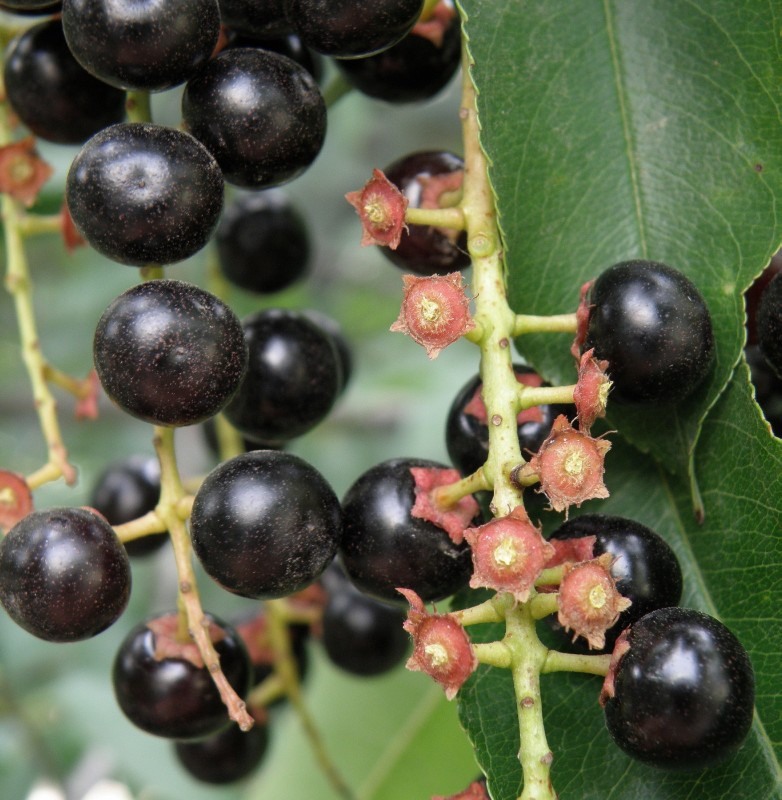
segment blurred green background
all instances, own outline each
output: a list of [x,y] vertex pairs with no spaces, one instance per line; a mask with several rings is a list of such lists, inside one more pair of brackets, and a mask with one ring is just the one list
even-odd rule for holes
[[[330,110],[327,144],[311,170],[285,188],[310,222],[315,255],[309,280],[278,296],[258,299],[235,289],[228,299],[241,316],[257,308],[275,305],[316,308],[338,319],[353,347],[355,370],[351,384],[326,422],[289,448],[318,467],[340,496],[365,469],[391,456],[420,456],[445,461],[444,420],[453,395],[477,370],[477,349],[460,341],[431,363],[409,338],[387,332],[398,313],[402,274],[374,248],[361,248],[358,218],[342,196],[364,184],[374,167],[382,167],[416,149],[460,149],[457,83],[426,105],[398,108],[350,94]],[[214,789],[196,784],[176,765],[169,743],[135,730],[116,708],[110,683],[112,657],[124,634],[144,616],[175,604],[175,575],[170,552],[133,563],[134,588],[129,608],[117,624],[92,641],[68,645],[43,643],[14,626],[0,610],[0,797],[4,800],[44,800],[30,791],[48,777],[68,800],[82,798],[96,780],[108,778],[128,787],[132,797],[149,800],[286,798],[328,800],[336,796],[318,769],[293,712],[286,708],[273,716],[271,751],[257,776],[235,787]],[[313,642],[305,696],[334,761],[361,800],[410,800],[457,792],[478,772],[457,721],[455,708],[427,678],[401,669],[381,678],[357,679],[336,671]],[[99,316],[115,296],[138,281],[137,270],[112,263],[83,248],[69,256],[57,237],[40,237],[28,244],[43,354],[60,369],[81,377],[91,368],[92,333]],[[134,453],[152,453],[151,428],[118,412],[102,397],[100,418],[92,423],[74,421],[72,399],[56,391],[65,442],[79,471],[78,486],[48,485],[35,493],[36,507],[84,504],[97,474],[110,462]],[[43,464],[45,453],[32,406],[29,383],[21,363],[12,299],[0,294],[0,467],[28,474]],[[214,466],[197,427],[178,432],[177,449],[183,475],[202,476]],[[42,155],[57,168],[40,204],[53,210],[59,206],[63,180],[76,149],[42,145]],[[228,619],[253,607],[253,602],[227,595],[204,576],[200,583],[205,608]],[[166,270],[167,276],[206,284],[206,252]],[[178,90],[152,97],[155,122],[178,125]],[[115,800],[106,789],[98,800]]]

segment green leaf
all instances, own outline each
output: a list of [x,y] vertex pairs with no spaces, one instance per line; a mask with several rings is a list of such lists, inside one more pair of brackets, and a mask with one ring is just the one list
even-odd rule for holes
[[[684,475],[705,414],[725,386],[743,346],[743,291],[766,265],[781,240],[777,208],[782,191],[780,101],[782,78],[778,3],[706,0],[672,3],[665,0],[548,0],[464,0],[466,28],[478,92],[482,142],[491,162],[490,175],[496,194],[507,259],[510,303],[517,312],[541,314],[575,311],[581,285],[615,262],[642,257],[671,264],[691,277],[704,295],[712,312],[717,344],[717,362],[712,377],[693,399],[675,409],[610,410],[610,422],[639,447]],[[524,337],[523,352],[552,382],[569,383],[575,379],[566,336]]]
[[[756,675],[756,720],[747,742],[733,759],[718,767],[695,773],[666,773],[631,761],[610,742],[597,701],[599,678],[559,674],[542,677],[547,736],[554,754],[553,781],[560,796],[589,800],[610,797],[614,800],[682,800],[696,796],[705,800],[741,797],[765,800],[782,797],[782,775],[779,761],[782,748],[782,699],[780,695],[778,655],[782,634],[780,611],[782,589],[777,574],[782,556],[782,514],[778,506],[782,485],[782,443],[771,436],[759,416],[747,384],[746,366],[742,365],[705,423],[697,453],[704,490],[705,524],[697,525],[690,511],[687,488],[631,448],[618,443],[609,455],[608,476],[612,496],[600,506],[601,512],[630,516],[654,528],[670,542],[682,565],[686,589],[681,603],[719,617],[733,630],[750,653]],[[476,746],[480,765],[489,772],[494,800],[515,800],[519,790],[517,719],[509,675],[503,670],[482,668],[459,695],[461,719]],[[480,633],[492,639],[502,634],[495,627]]]

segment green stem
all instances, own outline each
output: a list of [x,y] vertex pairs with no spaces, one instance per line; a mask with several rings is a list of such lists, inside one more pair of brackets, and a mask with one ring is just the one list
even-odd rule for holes
[[559,599],[557,593],[540,593],[534,595],[529,602],[530,613],[534,619],[538,620],[557,612],[559,607],[558,605]]
[[575,672],[604,676],[608,673],[612,655],[596,655],[564,653],[552,650],[548,652],[546,659],[541,669],[542,673],[560,672],[564,671]]
[[500,238],[492,190],[488,178],[488,165],[480,143],[475,89],[471,78],[469,56],[465,45],[463,52],[463,76],[461,117],[465,156],[465,172],[462,207],[468,233],[467,244],[473,266],[472,292],[476,303],[475,318],[480,334],[480,371],[483,383],[483,397],[489,420],[489,458],[484,468],[487,480],[494,488],[492,508],[496,515],[507,514],[522,502],[521,492],[510,480],[511,470],[523,461],[518,438],[516,420],[519,385],[514,376],[510,343],[515,317],[508,305],[505,288]]
[[341,73],[337,72],[330,80],[322,91],[322,94],[326,107],[330,109],[341,99],[353,91],[353,87]]
[[519,384],[519,410],[526,409],[541,405],[552,404],[572,404],[574,401],[574,393],[575,385],[530,387]]
[[512,654],[507,645],[501,641],[487,643],[477,643],[472,645],[473,651],[478,661],[483,664],[506,669],[511,668],[512,664]]
[[438,487],[432,491],[432,498],[436,506],[442,509],[447,509],[456,505],[460,499],[476,492],[489,490],[492,486],[487,480],[482,467],[474,473],[456,482]]
[[155,511],[170,535],[176,566],[178,581],[178,604],[182,629],[195,643],[228,711],[229,716],[245,731],[251,728],[254,722],[245,705],[228,681],[220,666],[220,658],[209,636],[209,623],[204,614],[199,595],[192,559],[191,543],[184,521],[180,515],[180,504],[185,496],[176,460],[174,445],[174,428],[155,427],[153,441],[161,467],[161,488],[160,499]]
[[464,627],[477,624],[500,622],[504,620],[506,611],[513,605],[513,597],[508,594],[498,594],[478,605],[450,612],[449,616],[453,617]]
[[152,117],[151,110],[150,93],[145,91],[134,91],[128,91],[126,103],[127,116],[128,122],[152,122]]
[[558,332],[575,333],[577,329],[577,322],[575,313],[545,316],[529,315],[515,315],[512,333],[513,338],[529,333],[545,333]]
[[426,208],[408,207],[405,212],[405,222],[409,224],[451,229],[460,231],[465,229],[465,219],[461,207]]

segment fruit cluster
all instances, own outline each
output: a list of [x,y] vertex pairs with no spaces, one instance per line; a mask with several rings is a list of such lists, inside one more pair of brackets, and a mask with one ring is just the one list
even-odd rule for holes
[[[429,99],[450,82],[463,58],[459,18],[450,0],[336,1],[167,0],[139,9],[103,0],[8,2],[2,8],[53,14],[17,35],[4,56],[7,104],[35,138],[80,146],[65,181],[65,204],[57,218],[71,247],[81,239],[109,261],[141,269],[142,281],[109,302],[93,334],[94,381],[61,380],[91,412],[98,384],[119,410],[152,425],[157,458],[135,457],[110,464],[93,488],[89,508],[32,509],[32,492],[50,480],[75,478],[46,401],[52,370],[39,355],[29,358],[50,462],[27,480],[0,471],[6,533],[0,545],[0,602],[14,622],[42,640],[70,643],[100,634],[124,613],[131,591],[130,559],[171,543],[177,568],[177,608],[141,622],[126,636],[115,657],[112,679],[118,705],[136,728],[172,741],[182,766],[199,780],[221,784],[245,777],[268,750],[269,706],[286,696],[306,719],[300,689],[311,633],[335,665],[357,676],[379,675],[401,664],[432,676],[452,699],[481,664],[511,671],[517,699],[524,798],[554,799],[541,707],[539,675],[567,670],[604,676],[600,697],[609,736],[632,758],[664,768],[709,766],[737,751],[753,722],[754,676],[747,652],[725,625],[698,611],[678,607],[684,582],[677,557],[662,535],[628,518],[592,513],[567,515],[587,501],[608,497],[604,463],[611,446],[603,420],[610,405],[670,409],[707,391],[716,356],[711,314],[697,286],[678,269],[646,258],[608,265],[581,289],[578,307],[551,319],[515,313],[505,298],[502,259],[468,68],[463,73],[463,156],[429,149],[399,158],[347,197],[361,220],[364,244],[375,244],[404,275],[401,313],[390,329],[410,335],[432,358],[461,337],[479,347],[482,367],[453,400],[444,431],[451,465],[409,456],[387,460],[362,472],[340,500],[324,475],[288,447],[327,418],[354,373],[350,346],[336,320],[309,309],[266,307],[240,319],[219,292],[163,276],[163,267],[185,260],[213,242],[222,277],[242,290],[268,297],[306,277],[311,254],[306,222],[279,187],[306,172],[321,151],[327,132],[327,106],[320,83],[325,61],[347,86],[393,104]],[[512,338],[552,331],[571,334],[574,382],[555,387],[510,352]],[[33,145],[6,144],[15,219],[6,225],[9,238],[48,174]],[[190,490],[181,478],[173,446],[176,429],[200,424],[220,462]],[[760,351],[782,381],[782,283],[776,277],[765,290],[756,315]],[[257,614],[228,622],[202,609],[192,557],[227,592],[259,602]],[[182,86],[181,129],[151,122],[148,93]],[[473,643],[467,628],[492,623],[504,626],[497,641]],[[544,537],[539,518],[565,511],[566,521]],[[453,610],[443,614],[426,607],[456,595]],[[460,797],[486,797],[486,785],[477,780]],[[22,334],[27,353],[37,350],[34,330]],[[467,268],[472,268],[472,298],[464,287]]]

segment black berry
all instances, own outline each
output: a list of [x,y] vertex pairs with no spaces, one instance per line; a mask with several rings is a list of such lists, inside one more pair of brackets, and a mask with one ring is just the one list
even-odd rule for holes
[[201,782],[213,785],[225,785],[241,780],[254,772],[263,761],[269,746],[269,730],[267,724],[256,724],[249,732],[243,732],[237,725],[232,725],[220,732],[202,740],[178,742],[174,743],[174,751],[177,759],[182,766],[192,777]]
[[310,262],[311,247],[307,226],[303,217],[282,191],[270,191],[242,195],[227,207],[216,233],[217,252],[222,273],[234,284],[249,291],[265,294],[281,291],[305,276]]
[[668,608],[652,612],[633,625],[627,639],[629,650],[621,657],[614,678],[614,695],[605,703],[605,717],[609,733],[620,748],[633,758],[659,767],[693,769],[709,766],[731,755],[746,737],[752,722],[754,706],[754,675],[747,653],[731,631],[714,618],[692,609]]
[[[160,471],[158,459],[154,457],[134,455],[112,463],[99,475],[92,489],[88,504],[103,515],[111,525],[118,525],[132,521],[153,510],[158,503],[160,492]],[[168,541],[167,531],[141,537],[124,543],[125,548],[130,556],[143,556],[156,551]]]
[[370,3],[359,0],[284,0],[286,13],[290,23],[306,44],[317,52],[339,58],[349,58],[367,56],[391,47],[409,32],[420,15],[423,8],[423,0],[380,0]]
[[317,579],[334,557],[341,533],[341,516],[339,502],[330,486],[315,468],[295,455],[278,451],[260,450],[244,454],[223,463],[207,476],[196,495],[191,518],[191,533],[194,550],[207,573],[227,590],[246,597],[261,598],[282,597],[303,589]]
[[[411,208],[438,207],[444,194],[460,192],[463,176],[464,164],[462,158],[446,151],[421,151],[406,156],[391,164],[385,171],[386,176],[405,196]],[[429,226],[411,225],[402,234],[398,247],[394,249],[384,247],[380,250],[391,262],[401,269],[421,275],[442,275],[466,269],[471,263],[467,251],[466,234]]]
[[[127,635],[117,653],[113,668],[113,683],[116,700],[126,717],[137,727],[153,735],[181,740],[198,739],[217,733],[229,724],[228,714],[209,670],[204,664],[195,644],[189,638],[181,641],[179,620],[176,612],[170,612],[138,625]],[[209,635],[220,660],[220,666],[228,681],[241,698],[249,691],[251,671],[248,655],[236,631],[230,625],[210,616]]]
[[105,82],[124,89],[159,91],[185,82],[198,66],[209,58],[218,41],[220,26],[218,0],[146,0],[142,2],[116,2],[112,0],[64,0],[62,20],[66,38],[71,51],[84,68]]
[[209,149],[216,159],[227,181],[240,186],[257,189],[278,185],[293,179],[309,167],[321,150],[326,130],[326,108],[317,84],[308,71],[286,56],[255,48],[238,48],[225,51],[202,67],[186,85],[182,103],[182,113],[185,127]]
[[280,309],[268,309],[248,316],[242,323],[249,353],[247,373],[235,397],[225,408],[225,416],[244,435],[252,439],[278,442],[301,436],[323,420],[332,407],[343,385],[341,364],[333,337],[300,312]]
[[139,284],[117,297],[105,311],[97,325],[94,341],[94,362],[102,385],[109,397],[129,414],[157,425],[178,426],[196,424],[217,413],[233,395],[243,377],[247,361],[247,351],[240,322],[229,308],[213,295],[191,284],[172,280],[156,280]]
[[565,541],[590,536],[595,537],[592,556],[597,557],[607,552],[615,558],[610,570],[619,594],[633,602],[631,606],[620,614],[618,621],[606,633],[605,653],[611,651],[618,636],[625,628],[653,610],[677,605],[681,598],[683,583],[681,570],[677,557],[665,540],[656,532],[636,521],[622,517],[597,514],[585,514],[571,519],[560,526],[551,536],[551,541]]
[[191,135],[166,127],[145,123],[121,123],[104,129],[87,141],[72,163],[66,181],[67,205],[76,228],[93,248],[110,259],[127,265],[168,264],[185,259],[200,250],[209,240],[216,227],[223,205],[223,182],[219,167],[207,150]]
[[392,459],[373,467],[357,479],[343,498],[344,529],[340,549],[344,567],[353,582],[360,590],[381,600],[398,602],[402,599],[396,590],[400,587],[412,589],[426,602],[445,598],[467,584],[472,571],[471,551],[467,544],[455,545],[445,530],[425,520],[410,515],[415,501],[415,485],[410,467],[431,467],[445,469],[443,465],[420,459]]
[[336,61],[336,65],[349,82],[365,95],[391,103],[406,103],[423,101],[432,98],[447,86],[458,70],[461,56],[460,19],[452,3],[443,1],[439,5],[445,10],[442,20],[436,17],[425,24],[415,26],[410,33],[395,45],[375,55],[356,59],[341,59]]
[[101,81],[84,70],[73,57],[66,43],[60,19],[51,19],[30,28],[13,40],[6,52],[3,77],[8,100],[18,116],[34,135],[46,140],[62,144],[80,144],[103,128],[122,121],[125,115],[126,93]]
[[89,510],[76,508],[56,508],[29,514],[10,530],[0,544],[0,601],[15,622],[38,638],[56,642],[70,642],[89,638],[101,632],[116,621],[127,605],[131,586],[131,574],[127,555],[115,533],[105,520]]
[[284,0],[264,0],[260,2],[256,0],[218,0],[222,22],[228,28],[247,35],[259,37],[274,36],[285,34],[290,30],[290,26],[285,16],[284,7]]
[[613,383],[610,401],[632,404],[677,402],[692,394],[705,379],[714,361],[714,341],[709,310],[697,289],[682,273],[664,264],[641,260],[618,263],[603,272],[591,288],[588,298],[590,307],[588,329],[583,351],[594,348],[596,358],[609,360],[608,373]]
[[[472,474],[486,462],[489,450],[489,435],[487,413],[481,394],[482,386],[480,375],[476,375],[465,384],[455,397],[449,410],[446,423],[446,443],[450,459],[456,468],[464,475]],[[553,422],[561,414],[568,414],[568,407],[551,404],[526,409],[517,415],[517,431],[522,454],[536,453],[550,433]],[[522,384],[535,387],[545,385],[541,378],[532,368],[519,364],[514,364],[514,371],[517,381]]]

